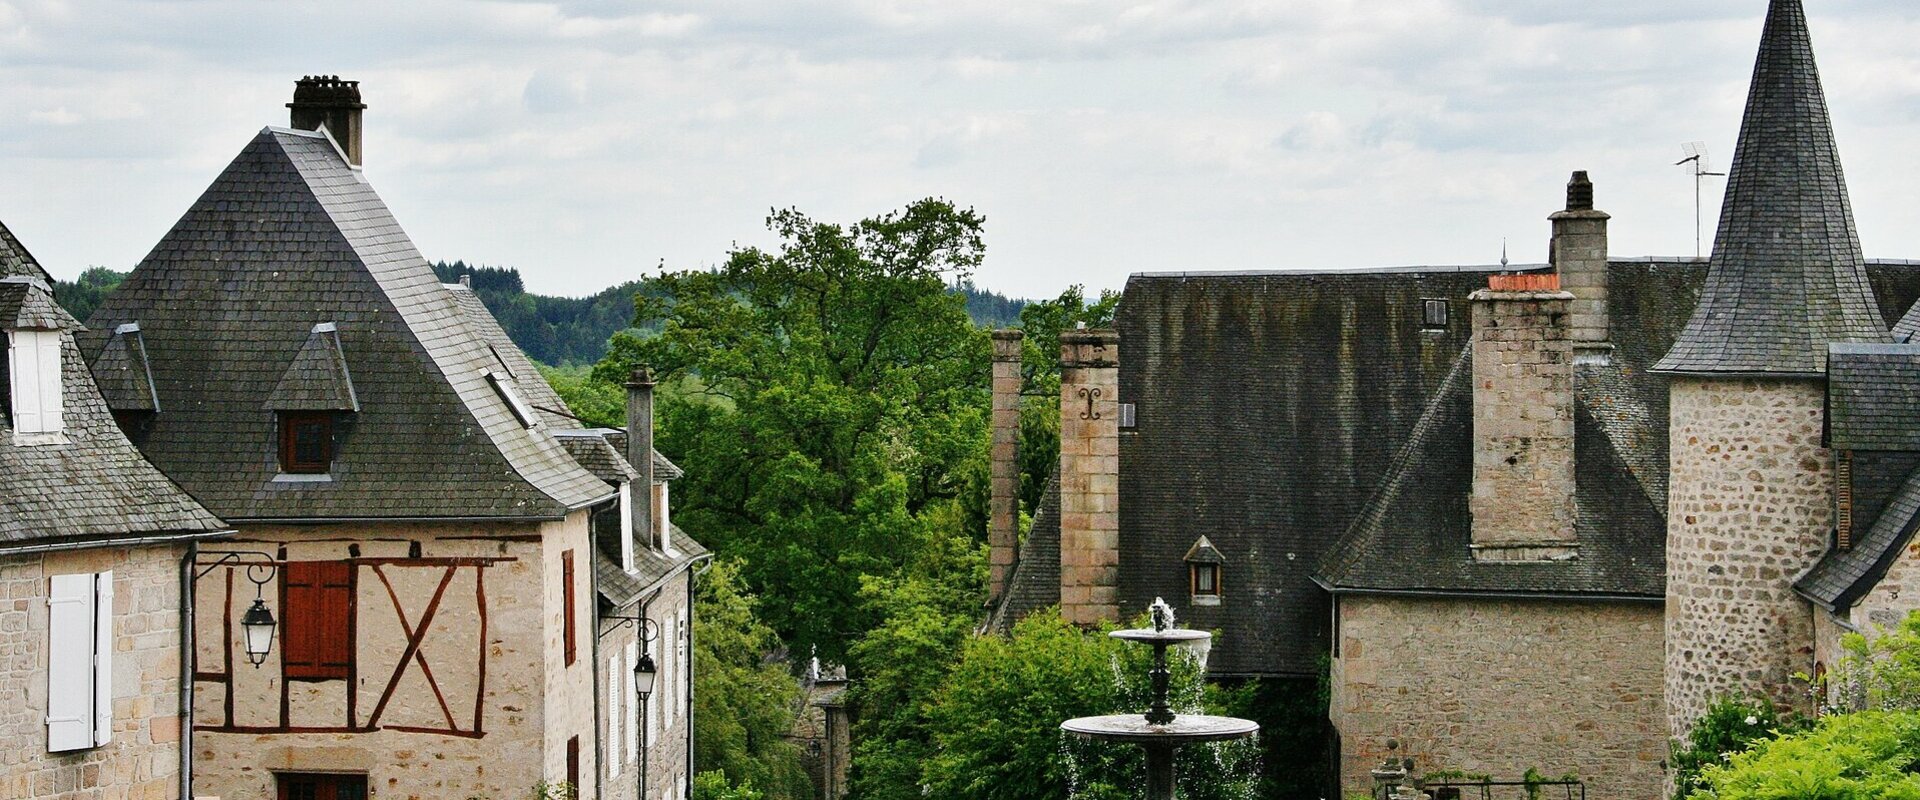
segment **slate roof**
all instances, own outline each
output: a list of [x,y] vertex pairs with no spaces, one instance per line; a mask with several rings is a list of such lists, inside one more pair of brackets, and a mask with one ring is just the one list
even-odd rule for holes
[[1059,518],[1059,481],[1057,474],[1050,477],[1043,490],[1040,504],[1032,516],[1026,539],[1019,550],[1014,568],[1008,579],[1008,589],[1005,597],[991,612],[987,628],[1004,632],[1020,619],[1036,611],[1058,605],[1060,601]]
[[[71,332],[79,325],[61,311],[62,320],[63,442],[27,445],[16,442],[10,418],[0,414],[0,553],[15,547],[61,545],[139,536],[192,538],[229,532],[227,527],[146,461],[121,432],[87,371]],[[50,287],[38,277],[46,274],[0,226],[0,256],[10,277],[0,285],[0,295],[16,307],[42,307],[52,303]],[[0,345],[0,398],[11,397],[6,348]]]
[[[357,169],[348,166],[335,145],[322,134],[269,127],[260,131],[94,315],[82,349],[98,356],[115,327],[138,322],[163,410],[153,417],[141,443],[146,456],[205,505],[230,520],[482,518],[552,519],[609,497],[608,486],[579,465],[542,425],[527,429],[487,382],[498,360]],[[268,398],[322,322],[333,322],[361,410],[341,416],[330,481],[277,482],[275,419]]]
[[[1547,582],[1527,573],[1475,572],[1463,561],[1468,524],[1460,481],[1471,450],[1463,395],[1445,391],[1468,343],[1471,313],[1464,299],[1500,267],[1400,268],[1370,271],[1145,274],[1132,277],[1115,320],[1123,338],[1121,397],[1137,406],[1137,430],[1121,435],[1121,607],[1142,607],[1156,596],[1186,597],[1188,579],[1183,557],[1202,534],[1224,554],[1222,605],[1181,609],[1183,619],[1220,632],[1209,666],[1221,674],[1313,674],[1327,643],[1328,598],[1312,577],[1366,510],[1400,521],[1422,511],[1416,536],[1396,537],[1394,524],[1359,527],[1384,568],[1340,572],[1355,588],[1652,596],[1661,550],[1646,543],[1666,498],[1668,382],[1649,371],[1679,336],[1705,283],[1706,262],[1696,259],[1618,258],[1609,266],[1612,368],[1580,367],[1575,430],[1582,466],[1577,490],[1584,508],[1613,505],[1634,538],[1594,541],[1587,553],[1631,551],[1632,559]],[[1866,265],[1883,321],[1897,320],[1920,296],[1920,262],[1876,261]],[[1057,528],[1048,542],[1037,518],[1014,583],[1039,596],[1028,607],[1057,601]],[[1421,331],[1422,299],[1449,298],[1452,324],[1443,332]],[[1021,575],[1031,552],[1053,550],[1051,586],[1030,586]],[[1448,551],[1428,577],[1405,567],[1437,549]],[[1602,523],[1588,515],[1583,533]]]
[[136,324],[129,323],[117,327],[109,336],[99,355],[92,362],[91,369],[103,397],[111,408],[124,411],[140,411],[155,412],[161,409],[157,388],[153,382],[150,366],[146,356],[144,343]]
[[53,286],[54,280],[21,243],[4,223],[0,221],[0,277],[15,276],[37,278],[49,286]]
[[266,408],[278,411],[331,411],[358,412],[359,406],[347,360],[342,351],[336,326],[329,322],[315,325],[307,340],[296,353],[264,404]]
[[1907,547],[1920,527],[1920,470],[1915,470],[1903,484],[1868,530],[1849,550],[1831,549],[1795,584],[1796,591],[1829,610],[1842,613],[1873,588]]
[[1828,446],[1845,450],[1920,451],[1920,345],[1835,344],[1831,347],[1828,380]]
[[1679,373],[1822,374],[1825,369],[1826,344],[1838,341],[1887,342],[1888,326],[1876,315],[1840,162],[1800,0],[1772,0],[1760,46],[1740,135],[1728,181],[1706,287],[1685,331],[1656,369]]

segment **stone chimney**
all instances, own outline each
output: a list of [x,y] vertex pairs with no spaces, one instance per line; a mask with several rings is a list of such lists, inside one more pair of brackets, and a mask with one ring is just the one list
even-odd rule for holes
[[635,533],[651,546],[658,548],[662,541],[654,523],[655,469],[652,455],[654,434],[653,395],[655,384],[647,367],[641,366],[632,371],[627,382],[627,460],[639,475],[631,491],[630,511]]
[[1119,509],[1118,485],[1120,412],[1118,394],[1119,333],[1111,330],[1075,330],[1061,334],[1060,557],[1061,609],[1064,619],[1085,626],[1118,619]]
[[1581,363],[1607,363],[1611,356],[1608,309],[1608,214],[1594,209],[1594,189],[1586,171],[1575,171],[1568,184],[1566,209],[1551,215],[1552,235],[1548,261],[1560,277],[1562,289],[1572,295],[1570,328],[1576,357]]
[[1470,500],[1472,549],[1475,560],[1504,562],[1564,560],[1578,555],[1575,519],[1574,343],[1569,334],[1569,309],[1576,295],[1560,290],[1558,273],[1490,276],[1489,288],[1472,294],[1473,452],[1472,490]]
[[1020,473],[1018,459],[1022,381],[1022,350],[1023,332],[1018,330],[997,330],[992,333],[993,349],[991,396],[990,501],[988,527],[990,554],[990,602],[997,602],[1004,596],[1017,552]]
[[338,76],[306,76],[296,82],[294,101],[286,105],[291,111],[291,127],[303,130],[318,130],[323,124],[345,152],[350,165],[357,167],[362,165],[362,111],[367,107],[362,103],[358,82],[341,80]]

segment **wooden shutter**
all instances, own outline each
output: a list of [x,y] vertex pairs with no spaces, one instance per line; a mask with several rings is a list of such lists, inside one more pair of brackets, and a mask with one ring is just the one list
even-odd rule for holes
[[106,571],[94,575],[93,664],[92,678],[93,716],[93,746],[99,746],[110,742],[113,719],[112,660],[114,649],[113,634],[114,630],[113,617],[114,601],[113,572]]
[[622,564],[624,571],[634,572],[636,568],[635,561],[633,498],[633,486],[631,480],[620,483],[619,499],[620,529]]
[[[634,763],[638,761],[639,743],[639,724],[642,712],[636,686],[630,686],[625,698],[627,705],[625,744],[627,763]],[[626,660],[623,671],[630,679],[638,663],[639,642],[628,643],[626,650]]]
[[352,614],[353,605],[352,564],[345,561],[288,562],[281,570],[284,612],[282,626],[282,647],[285,678],[317,680],[349,678],[353,663],[354,653]]
[[96,674],[93,665],[95,641],[94,575],[89,574],[51,576],[48,602],[48,703],[47,707],[48,751],[55,752],[89,748],[93,743],[93,686]]
[[572,788],[574,793],[568,796],[577,797],[580,785],[579,777],[580,769],[580,741],[578,736],[573,736],[568,739],[566,746],[566,783]]
[[61,352],[63,334],[58,331],[32,331],[39,373],[41,432],[58,432],[64,430]]
[[563,606],[563,625],[565,657],[565,665],[572,666],[576,659],[576,608],[574,551],[568,549],[562,553]]
[[1853,484],[1852,451],[1839,449],[1836,453],[1836,541],[1837,549],[1848,550],[1853,547]]

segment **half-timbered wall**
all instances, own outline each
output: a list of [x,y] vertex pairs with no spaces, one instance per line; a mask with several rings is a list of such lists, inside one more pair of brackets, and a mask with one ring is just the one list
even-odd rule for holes
[[[0,556],[0,654],[0,699],[0,740],[8,743],[6,757],[0,759],[0,797],[129,798],[172,798],[178,794],[180,616],[179,565],[186,547],[176,545],[126,549],[100,549],[31,556]],[[111,704],[112,714],[108,742],[98,747],[48,753],[48,589],[51,576],[110,571],[113,575]]]
[[[196,585],[195,794],[226,798],[271,797],[275,773],[365,773],[376,797],[520,798],[539,780],[564,780],[568,738],[592,739],[591,657],[564,664],[559,586],[562,551],[590,552],[586,511],[562,521],[541,524],[471,523],[244,526],[236,538],[204,549],[260,550],[285,563],[320,562],[343,566],[296,570],[296,586],[276,577],[263,587],[263,595],[283,624],[271,658],[258,669],[247,664],[238,623],[256,593],[243,567],[214,569]],[[353,634],[352,658],[339,679],[329,664],[297,666],[287,679],[289,591],[324,599],[334,588],[297,586],[300,571],[329,585],[344,570],[349,584],[346,628]],[[590,570],[576,570],[576,596],[591,597]],[[325,656],[332,648],[309,640],[291,649]],[[582,775],[597,767],[590,746],[582,754]],[[581,800],[595,797],[589,780]],[[590,617],[576,623],[590,630]]]

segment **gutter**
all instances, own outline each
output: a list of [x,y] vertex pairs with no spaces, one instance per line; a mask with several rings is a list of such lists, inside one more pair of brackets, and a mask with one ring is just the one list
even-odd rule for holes
[[1337,587],[1314,575],[1311,580],[1322,589],[1334,595],[1373,596],[1397,596],[1454,599],[1501,599],[1546,600],[1584,602],[1626,602],[1652,604],[1665,602],[1664,596],[1657,596],[1605,593],[1578,594],[1530,591],[1517,592],[1495,591],[1475,591],[1428,589],[1390,589]]
[[557,515],[510,516],[455,516],[421,517],[225,517],[229,523],[293,525],[351,523],[430,523],[453,522],[491,522],[522,523],[564,521],[567,514]]
[[236,530],[219,530],[181,534],[166,534],[110,539],[91,539],[51,543],[16,545],[0,545],[0,555],[25,555],[88,549],[131,547],[188,542],[196,542],[203,539],[220,538],[236,534]]

